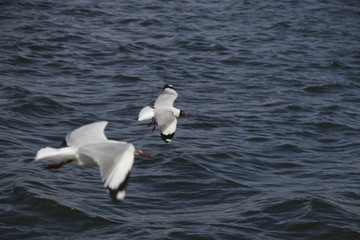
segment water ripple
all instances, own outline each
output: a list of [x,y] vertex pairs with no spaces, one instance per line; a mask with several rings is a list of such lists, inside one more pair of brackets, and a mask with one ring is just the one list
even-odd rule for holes
[[[275,2],[267,1],[184,2],[158,1],[146,2],[88,1],[70,2],[18,1],[0,1],[2,34],[0,38],[1,65],[0,96],[0,138],[2,158],[0,193],[0,230],[4,239],[70,238],[81,239],[104,238],[145,239],[332,239],[359,239],[359,149],[360,109],[358,8],[356,3],[292,1]],[[68,131],[87,123],[98,120],[109,120],[106,135],[113,139],[131,141],[151,155],[150,160],[136,157],[125,200],[120,206],[112,204],[102,184],[98,169],[67,166],[54,171],[43,170],[44,162],[32,162],[38,148],[59,145]],[[170,144],[164,144],[156,131],[147,128],[146,123],[137,121],[138,112],[143,106],[152,105],[165,83],[173,83],[179,94],[175,105],[190,114],[191,118],[179,118],[175,137]]]

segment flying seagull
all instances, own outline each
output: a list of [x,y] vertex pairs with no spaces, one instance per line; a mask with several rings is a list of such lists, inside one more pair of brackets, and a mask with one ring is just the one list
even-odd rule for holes
[[184,116],[190,117],[185,112],[177,108],[173,107],[173,104],[178,95],[173,85],[167,83],[163,88],[162,92],[157,98],[154,104],[154,108],[147,106],[142,109],[139,114],[138,121],[149,120],[147,119],[152,119],[148,126],[149,128],[153,124],[152,132],[153,130],[154,132],[156,124],[155,121],[158,123],[160,130],[160,134],[163,141],[167,143],[171,141],[174,136],[176,128],[177,122],[177,118]]
[[127,185],[134,160],[134,155],[138,155],[146,157],[150,157],[150,155],[142,151],[131,143],[106,139],[108,138],[104,135],[104,130],[108,123],[107,121],[99,121],[82,126],[67,134],[65,139],[60,148],[45,147],[39,150],[36,155],[35,160],[48,160],[61,161],[57,164],[46,165],[46,169],[52,169],[59,168],[66,164],[71,164],[81,166],[94,166],[98,165],[100,169],[100,174],[105,187],[114,203],[119,203],[125,198],[125,189]]

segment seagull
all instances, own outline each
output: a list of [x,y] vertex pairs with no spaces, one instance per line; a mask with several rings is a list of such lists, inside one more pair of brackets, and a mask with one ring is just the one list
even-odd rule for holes
[[178,95],[173,85],[167,83],[163,88],[162,92],[157,98],[154,104],[154,108],[147,106],[142,109],[139,114],[138,121],[149,120],[147,119],[152,119],[148,126],[149,128],[153,124],[152,132],[155,130],[155,121],[158,123],[160,130],[162,140],[167,143],[171,141],[174,136],[176,128],[177,122],[177,118],[183,116],[190,117],[184,111],[173,107],[173,104]]
[[108,123],[107,121],[99,121],[82,126],[67,134],[64,141],[59,148],[46,147],[39,150],[36,155],[35,161],[48,159],[47,160],[61,161],[57,164],[46,165],[45,169],[54,169],[59,168],[66,164],[71,164],[79,166],[94,166],[98,165],[100,169],[100,174],[105,187],[114,203],[119,203],[125,198],[125,189],[128,183],[130,173],[134,160],[134,155],[138,155],[146,157],[150,157],[150,155],[142,151],[131,143],[120,141],[110,140],[104,135],[104,130]]

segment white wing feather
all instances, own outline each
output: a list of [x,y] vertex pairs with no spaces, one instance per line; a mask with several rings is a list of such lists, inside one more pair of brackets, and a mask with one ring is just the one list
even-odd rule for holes
[[156,100],[154,104],[154,107],[158,109],[164,108],[168,108],[173,107],[173,104],[176,99],[178,95],[176,91],[173,89],[169,88],[165,88],[161,93]]
[[85,125],[72,131],[73,132],[68,133],[65,139],[68,146],[78,146],[99,142],[106,141],[108,140],[106,136],[105,135],[104,130],[108,123],[107,121],[98,121],[100,122],[96,122],[89,124]]
[[170,109],[165,109],[161,110],[156,110],[155,113],[155,118],[159,126],[160,130],[163,134],[168,135],[174,133],[176,129],[177,121],[177,120],[173,113]]
[[134,160],[135,147],[131,143],[112,141],[106,142],[87,145],[79,149],[79,153],[87,156],[91,158],[99,165],[100,169],[100,173],[103,181],[106,188],[117,189],[120,184],[125,181],[126,178],[132,167]]

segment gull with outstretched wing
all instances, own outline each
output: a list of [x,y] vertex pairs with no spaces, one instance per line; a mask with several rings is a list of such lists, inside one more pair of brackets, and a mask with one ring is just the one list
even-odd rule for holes
[[154,108],[147,106],[142,109],[139,114],[138,121],[148,120],[149,119],[153,119],[148,125],[149,128],[152,124],[153,126],[152,131],[154,131],[156,122],[158,123],[162,140],[167,143],[171,141],[175,134],[177,123],[177,118],[184,116],[190,117],[185,112],[179,109],[174,107],[173,104],[178,95],[173,86],[174,85],[166,84],[163,88],[162,92],[157,98],[154,104]]
[[131,143],[106,139],[108,138],[104,135],[104,130],[108,123],[106,120],[85,125],[67,134],[65,139],[60,148],[45,147],[39,150],[36,155],[35,160],[49,160],[60,161],[60,163],[48,165],[47,164],[46,169],[54,169],[59,168],[66,164],[71,164],[79,166],[99,166],[100,170],[100,174],[105,187],[110,195],[113,202],[121,202],[125,196],[125,189],[127,185],[134,160],[134,155],[138,155],[146,157],[150,156],[149,154],[142,151]]

